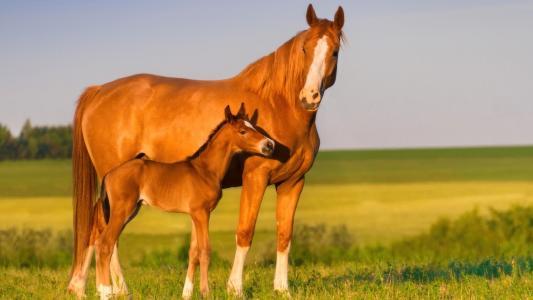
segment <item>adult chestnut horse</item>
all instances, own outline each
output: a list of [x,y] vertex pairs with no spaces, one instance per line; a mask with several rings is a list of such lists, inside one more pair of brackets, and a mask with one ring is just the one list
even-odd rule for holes
[[[227,289],[239,295],[242,291],[242,274],[245,257],[251,244],[258,212],[266,187],[274,183],[277,191],[277,255],[274,290],[288,291],[287,269],[294,214],[304,183],[304,176],[311,167],[319,147],[319,138],[315,122],[316,115],[325,90],[335,83],[338,53],[341,42],[344,19],[343,9],[339,6],[333,21],[317,18],[313,7],[309,4],[306,16],[309,28],[297,34],[273,52],[252,63],[236,76],[223,80],[208,81],[173,78],[142,74],[120,79],[98,86],[89,87],[80,97],[74,117],[74,145],[73,153],[75,253],[69,289],[79,295],[83,295],[89,266],[93,255],[93,248],[88,245],[98,180],[113,168],[141,153],[156,161],[169,162],[183,160],[197,151],[211,131],[223,118],[224,107],[229,104],[235,111],[244,101],[248,111],[253,112],[259,129],[269,134],[277,146],[272,158],[242,155],[234,158],[223,183],[223,187],[242,186],[239,220],[236,233],[236,253]],[[115,250],[111,261],[114,294],[128,294]]]

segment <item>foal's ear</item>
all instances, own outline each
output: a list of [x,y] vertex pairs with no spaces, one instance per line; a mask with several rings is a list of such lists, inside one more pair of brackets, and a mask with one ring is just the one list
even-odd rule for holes
[[225,111],[225,120],[227,121],[231,121],[235,118],[233,116],[229,105],[228,104],[225,108],[224,113]]
[[311,3],[310,5],[309,3],[306,14],[306,19],[309,26],[313,26],[318,20],[314,9]]
[[337,29],[341,30],[344,24],[344,12],[342,6],[339,6],[335,14],[333,23]]
[[244,119],[246,118],[245,111],[244,103],[242,102],[238,112],[236,116],[236,117],[240,119]]
[[252,115],[250,119],[250,123],[254,126],[258,125],[257,124],[258,118],[258,110],[256,109]]

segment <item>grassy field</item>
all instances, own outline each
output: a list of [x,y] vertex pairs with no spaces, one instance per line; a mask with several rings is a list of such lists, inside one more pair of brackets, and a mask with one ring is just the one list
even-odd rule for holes
[[[301,198],[296,216],[296,225],[307,224],[346,225],[358,246],[385,245],[423,233],[441,217],[455,218],[467,211],[477,208],[483,216],[491,208],[503,210],[517,204],[533,205],[533,147],[512,147],[505,148],[426,149],[410,150],[344,151],[321,152],[312,170],[306,179],[307,183]],[[300,266],[292,269],[290,277],[296,298],[443,298],[526,298],[532,296],[533,276],[529,273],[517,277],[512,275],[490,277],[468,274],[458,279],[442,275],[419,280],[387,275],[387,270],[407,267],[404,262],[390,265],[350,262],[330,265]],[[0,230],[12,227],[42,229],[47,228],[58,231],[71,229],[70,161],[22,161],[18,162],[0,162]],[[173,298],[178,297],[184,272],[179,268],[145,268],[128,263],[156,250],[177,249],[183,242],[183,237],[190,230],[188,216],[163,213],[151,208],[143,208],[140,214],[127,228],[121,239],[121,254],[128,281],[136,295],[144,295],[150,298]],[[278,298],[270,291],[274,268],[259,263],[275,237],[275,191],[269,188],[263,202],[246,273],[247,296],[254,298]],[[0,286],[0,298],[4,294],[10,298],[20,294],[22,298],[62,298],[67,269],[17,269],[9,267],[0,271],[8,275]],[[224,196],[213,215],[211,226],[213,248],[223,260],[230,261],[234,250],[234,230],[238,219],[239,189],[229,189],[224,192]],[[217,298],[224,297],[224,283],[229,272],[228,265],[214,265],[211,280]],[[434,272],[434,266],[421,261],[411,266]],[[447,274],[442,269],[438,274]],[[31,287],[22,289],[16,286]]]

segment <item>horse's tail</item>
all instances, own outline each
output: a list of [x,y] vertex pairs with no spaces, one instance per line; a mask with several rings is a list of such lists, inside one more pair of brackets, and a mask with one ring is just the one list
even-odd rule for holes
[[88,103],[95,95],[99,91],[99,87],[94,86],[86,89],[80,97],[77,105],[73,122],[73,148],[72,152],[73,176],[73,207],[74,249],[73,264],[71,272],[71,277],[76,269],[82,266],[91,235],[94,208],[93,201],[96,195],[97,183],[97,176],[95,168],[89,155],[82,131],[82,120],[83,114]]

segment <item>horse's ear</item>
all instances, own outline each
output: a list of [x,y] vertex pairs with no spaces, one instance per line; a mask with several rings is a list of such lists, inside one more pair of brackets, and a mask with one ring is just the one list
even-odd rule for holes
[[313,26],[318,20],[314,9],[312,5],[313,4],[309,4],[307,9],[306,16],[307,22],[309,26]]
[[225,120],[228,121],[232,121],[234,117],[233,116],[229,105],[228,104],[225,108],[224,113],[225,111]]
[[258,110],[256,109],[252,115],[252,117],[250,119],[250,123],[255,126],[257,125],[258,117]]
[[344,24],[344,12],[342,6],[339,6],[335,14],[333,23],[337,29],[341,30]]
[[244,103],[242,102],[238,112],[236,116],[241,119],[245,119],[246,115],[245,114],[245,110]]

